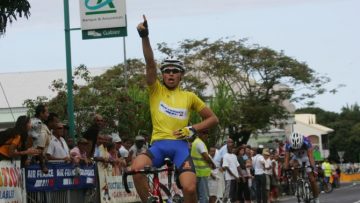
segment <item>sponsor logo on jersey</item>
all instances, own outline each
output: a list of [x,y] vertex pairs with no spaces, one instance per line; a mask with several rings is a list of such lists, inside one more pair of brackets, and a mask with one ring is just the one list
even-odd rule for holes
[[185,109],[174,108],[169,106],[163,102],[161,101],[159,105],[159,110],[170,117],[175,118],[182,120],[188,119],[187,118],[187,110]]

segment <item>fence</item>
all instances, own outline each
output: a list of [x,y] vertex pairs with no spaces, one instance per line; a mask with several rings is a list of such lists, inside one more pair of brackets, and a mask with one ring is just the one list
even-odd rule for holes
[[[134,185],[132,181],[132,177],[128,177],[129,187],[132,193],[126,193],[123,187],[122,178],[121,174],[115,174],[111,165],[106,165],[99,163],[89,166],[82,166],[78,168],[71,164],[59,163],[52,163],[46,164],[49,170],[49,174],[43,174],[39,165],[31,165],[25,169],[20,169],[20,161],[0,161],[0,203],[81,203],[108,203],[137,202],[141,201],[138,195],[135,191]],[[165,171],[159,174],[160,182],[167,183],[168,177]],[[176,185],[174,182],[172,188],[175,190]]]
[[[32,165],[24,169],[20,169],[20,161],[0,161],[0,202],[3,203],[83,203],[90,203],[133,202],[138,202],[139,198],[134,188],[131,177],[129,177],[129,185],[132,192],[129,194],[124,191],[121,176],[118,174],[113,174],[113,170],[110,165],[106,166],[101,163],[89,166],[81,166],[79,171],[73,164],[55,163],[48,164],[49,172],[47,175],[43,174],[38,165]],[[350,174],[343,173],[340,180],[344,182],[353,181],[360,181],[359,163],[350,165],[347,164],[339,165],[343,172],[350,168]],[[167,183],[167,175],[165,171],[160,177],[160,182]]]
[[351,174],[356,173],[360,173],[360,163],[342,163],[344,164],[339,164],[340,170],[341,168],[342,173]]

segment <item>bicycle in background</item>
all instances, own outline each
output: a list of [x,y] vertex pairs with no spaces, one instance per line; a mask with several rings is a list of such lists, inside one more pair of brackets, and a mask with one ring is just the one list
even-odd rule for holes
[[307,167],[306,168],[305,163],[303,163],[303,166],[290,169],[294,174],[294,172],[295,170],[297,174],[297,178],[295,182],[295,195],[297,199],[298,203],[304,202],[305,203],[309,203],[313,202],[313,196],[310,183],[308,178],[308,174],[310,171],[311,170],[312,171],[311,167]]
[[320,178],[318,179],[319,183],[319,186],[322,192],[323,190],[326,193],[331,193],[333,190],[333,186],[331,182],[327,182],[325,178]]

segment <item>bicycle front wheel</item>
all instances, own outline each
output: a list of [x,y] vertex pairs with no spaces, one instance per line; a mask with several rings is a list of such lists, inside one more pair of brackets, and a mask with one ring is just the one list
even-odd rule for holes
[[302,203],[301,202],[303,198],[303,181],[301,180],[300,179],[297,183],[295,193],[295,195],[298,201],[298,203]]
[[331,193],[333,190],[332,184],[330,183],[325,183],[324,189],[325,193]]
[[305,203],[310,203],[311,199],[311,195],[310,186],[308,182],[306,182],[304,183],[304,187],[303,191],[304,189],[303,198]]

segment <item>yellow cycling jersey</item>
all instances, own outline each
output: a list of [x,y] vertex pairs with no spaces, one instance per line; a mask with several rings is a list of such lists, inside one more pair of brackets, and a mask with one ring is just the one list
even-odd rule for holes
[[173,90],[168,90],[165,86],[161,84],[159,80],[155,80],[157,81],[149,87],[150,99],[150,107],[153,129],[151,142],[158,140],[173,140],[177,138],[173,134],[173,132],[187,126],[190,118],[191,111],[199,112],[206,106],[204,102],[197,96],[191,92],[181,90],[179,87]]

